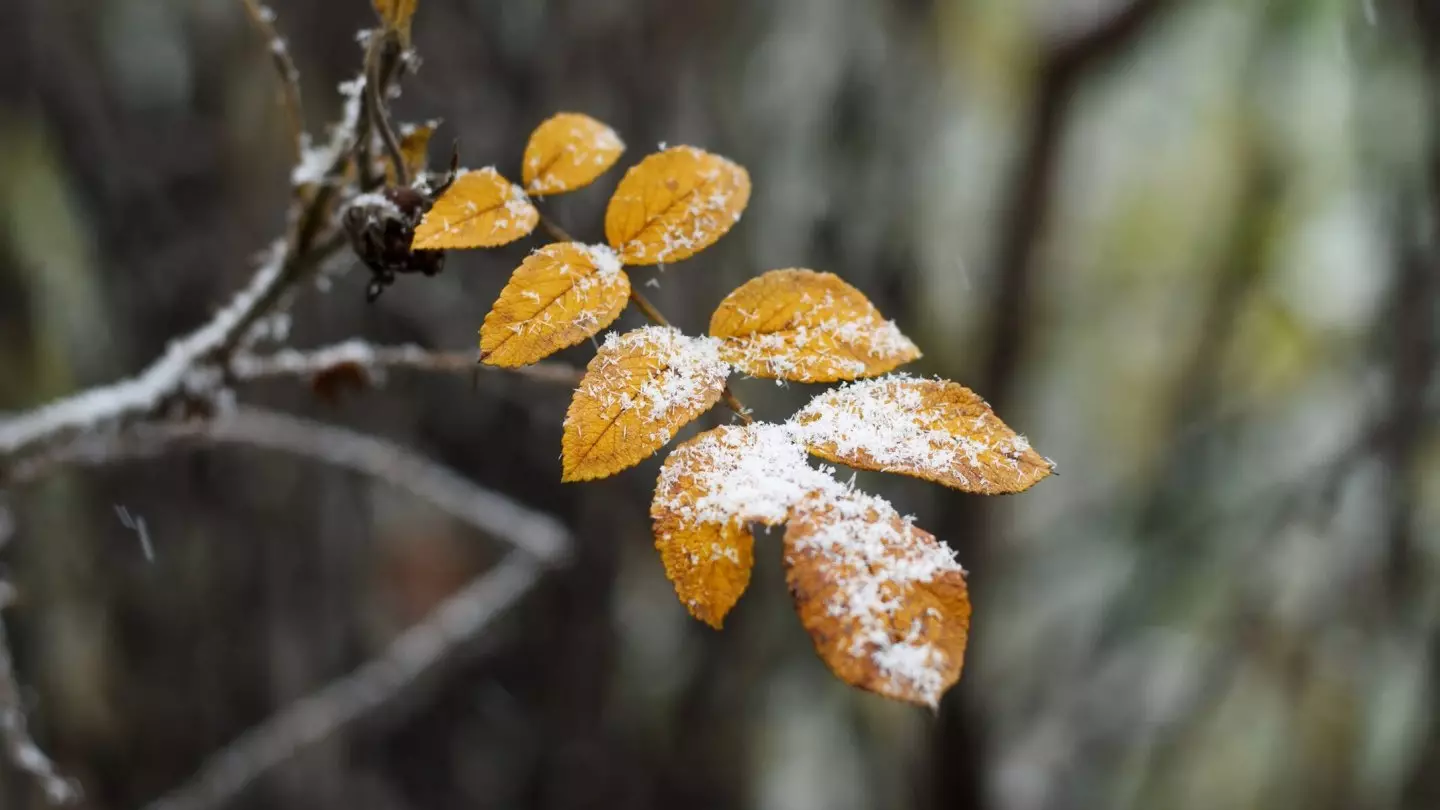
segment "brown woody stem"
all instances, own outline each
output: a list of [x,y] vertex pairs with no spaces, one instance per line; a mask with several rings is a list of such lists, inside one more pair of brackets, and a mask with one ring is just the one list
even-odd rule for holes
[[384,94],[389,82],[391,68],[398,60],[399,43],[389,31],[371,36],[380,36],[368,57],[366,89],[371,127],[378,133],[395,173],[396,185],[409,186],[409,174],[398,140],[390,123],[388,107],[384,104]]

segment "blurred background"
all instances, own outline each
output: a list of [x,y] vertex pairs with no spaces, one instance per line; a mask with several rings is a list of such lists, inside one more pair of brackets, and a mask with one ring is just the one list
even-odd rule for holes
[[[1440,808],[1440,390],[1440,7],[1414,0],[422,0],[413,33],[423,64],[394,107],[401,120],[444,119],[431,159],[458,137],[463,164],[516,173],[529,130],[556,110],[584,111],[614,126],[630,147],[616,170],[545,208],[580,238],[599,241],[604,203],[623,169],[662,142],[701,145],[748,166],[755,190],[742,222],[713,248],[660,274],[651,296],[680,327],[697,334],[724,293],[765,269],[800,266],[835,272],[860,288],[926,352],[912,370],[961,380],[1058,465],[1059,474],[1020,496],[988,499],[876,473],[860,480],[954,547],[969,572],[975,613],[965,675],[935,714],[852,690],[828,674],[788,602],[776,534],[757,537],[757,574],[721,633],[687,618],[653,550],[647,509],[659,458],[604,482],[561,486],[558,454],[567,387],[508,375],[392,373],[382,387],[325,401],[294,380],[243,386],[239,399],[390,438],[569,525],[577,547],[505,616],[379,709],[292,755],[213,807],[438,810],[449,808]],[[355,667],[502,556],[507,547],[376,481],[290,456],[228,445],[54,477],[0,494],[15,528],[2,559],[19,601],[5,616],[34,736],[85,789],[84,808],[139,808],[177,786],[243,730]],[[266,44],[235,0],[0,0],[0,410],[16,411],[139,371],[173,338],[204,322],[253,272],[254,256],[284,229],[291,153]],[[361,266],[297,297],[288,343],[315,347],[352,337],[469,352],[489,303],[539,236],[500,249],[454,254],[439,278],[405,277],[369,306]],[[355,33],[375,20],[367,0],[271,0],[302,77],[309,129],[319,136],[341,107],[336,85],[359,70]],[[735,391],[764,418],[782,420],[818,389],[739,379]],[[43,807],[30,781],[0,762],[0,806]],[[153,556],[117,516],[117,506],[146,519]],[[560,358],[583,366],[593,350],[584,344]],[[722,408],[684,434],[730,420]]]

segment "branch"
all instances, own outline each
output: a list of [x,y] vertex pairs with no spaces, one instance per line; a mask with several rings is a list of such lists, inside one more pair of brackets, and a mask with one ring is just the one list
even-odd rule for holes
[[286,706],[212,755],[193,778],[147,806],[147,810],[207,810],[227,803],[258,778],[307,747],[324,740],[398,696],[420,676],[444,661],[452,652],[484,631],[490,623],[527,593],[537,582],[543,569],[526,554],[514,553],[440,604],[430,615],[400,635],[377,657],[357,669]]
[[247,15],[256,29],[267,42],[280,83],[281,104],[290,129],[295,151],[294,157],[298,161],[305,147],[305,134],[299,74],[285,41],[278,33],[274,26],[274,12],[256,0],[241,0]]
[[[3,621],[0,621],[0,735],[10,762],[20,771],[29,775],[44,794],[48,802],[55,805],[73,804],[80,799],[81,793],[77,784],[61,774],[51,759],[40,749],[29,733],[20,690],[14,670]],[[0,580],[0,611],[9,606],[14,597],[14,591],[7,581]],[[8,522],[8,517],[0,513],[0,518]]]
[[1026,324],[1030,323],[1030,295],[1037,255],[1049,224],[1054,185],[1058,174],[1060,150],[1076,88],[1109,59],[1124,51],[1174,0],[1132,0],[1089,29],[1057,39],[1048,46],[1041,62],[1025,135],[1003,211],[1000,238],[994,265],[997,286],[989,310],[993,316],[989,352],[978,388],[997,411],[1002,411],[1010,396],[1018,366],[1025,353]]
[[139,458],[152,457],[184,445],[237,444],[288,453],[367,475],[426,501],[449,514],[544,561],[558,560],[569,552],[569,532],[554,518],[534,511],[501,494],[476,485],[455,472],[393,442],[344,428],[254,407],[242,406],[208,421],[138,423],[123,432],[90,436],[19,464],[12,471],[17,484],[34,481],[63,465],[99,466]]
[[232,361],[230,369],[236,380],[247,381],[283,377],[305,377],[323,373],[345,365],[357,365],[372,373],[395,369],[407,369],[443,373],[471,372],[480,369],[494,373],[513,373],[536,381],[576,386],[583,376],[583,370],[567,364],[543,362],[512,369],[506,369],[478,364],[473,354],[433,351],[414,345],[376,346],[359,339],[352,340],[313,350],[283,349],[268,355],[239,354]]

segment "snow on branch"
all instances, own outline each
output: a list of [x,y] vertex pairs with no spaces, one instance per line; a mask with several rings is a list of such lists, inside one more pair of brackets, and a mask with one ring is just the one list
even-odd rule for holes
[[[54,763],[35,742],[29,732],[20,688],[15,673],[3,622],[0,622],[0,739],[3,743],[7,758],[14,767],[32,778],[49,803],[55,805],[73,804],[81,798],[80,789],[74,781],[62,775]],[[0,611],[9,606],[14,597],[14,591],[8,582],[0,579]]]
[[0,422],[0,461],[21,456],[42,447],[66,440],[84,432],[104,429],[134,418],[155,415],[172,399],[183,394],[198,398],[211,398],[220,388],[222,355],[240,342],[245,332],[278,303],[285,290],[307,271],[319,265],[344,243],[338,240],[326,240],[307,252],[297,252],[281,241],[271,246],[252,280],[204,325],[170,344],[166,351],[138,376],[117,383],[96,387]]
[[[282,377],[303,377],[321,374],[346,366],[359,367],[372,374],[393,369],[406,369],[444,373],[469,373],[479,369],[489,373],[502,371],[494,367],[478,364],[473,354],[430,350],[416,345],[378,346],[359,339],[353,339],[312,350],[282,349],[268,355],[240,354],[233,359],[230,369],[237,380],[246,381]],[[504,371],[543,382],[551,382],[574,386],[580,382],[583,372],[576,367],[560,363],[543,362]]]

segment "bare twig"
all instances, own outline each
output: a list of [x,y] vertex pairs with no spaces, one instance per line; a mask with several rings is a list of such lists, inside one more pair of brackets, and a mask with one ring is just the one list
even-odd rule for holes
[[298,72],[287,45],[274,26],[274,12],[256,0],[240,0],[248,17],[267,43],[280,81],[281,104],[291,132],[295,159],[299,160],[305,145],[303,110]]
[[385,96],[391,74],[400,62],[401,47],[392,30],[372,34],[366,60],[367,82],[367,99],[366,110],[370,125],[380,139],[393,168],[397,186],[409,186],[409,174],[400,145],[390,121],[390,115]]
[[[72,804],[80,799],[81,793],[77,784],[61,774],[55,764],[34,741],[29,732],[20,690],[14,670],[3,621],[0,621],[0,731],[9,761],[19,770],[29,775],[44,794],[48,802],[55,805]],[[13,599],[13,590],[7,581],[0,580],[0,611],[8,606]]]
[[259,777],[294,756],[298,751],[325,739],[400,695],[417,678],[438,665],[460,646],[479,635],[489,624],[528,592],[538,580],[543,570],[528,554],[514,553],[440,604],[429,616],[400,635],[377,657],[352,672],[285,707],[214,754],[192,779],[149,805],[147,810],[207,810],[226,804]]
[[[439,352],[412,345],[376,346],[357,339],[311,350],[283,349],[267,355],[239,354],[232,361],[231,370],[237,380],[244,381],[281,377],[302,377],[318,374],[349,364],[357,365],[369,372],[378,372],[394,369],[407,369],[443,373],[469,373],[477,368],[475,355],[459,352]],[[543,362],[512,369],[503,369],[491,366],[478,366],[488,372],[515,374],[535,381],[575,386],[583,375],[583,370],[567,364]]]

